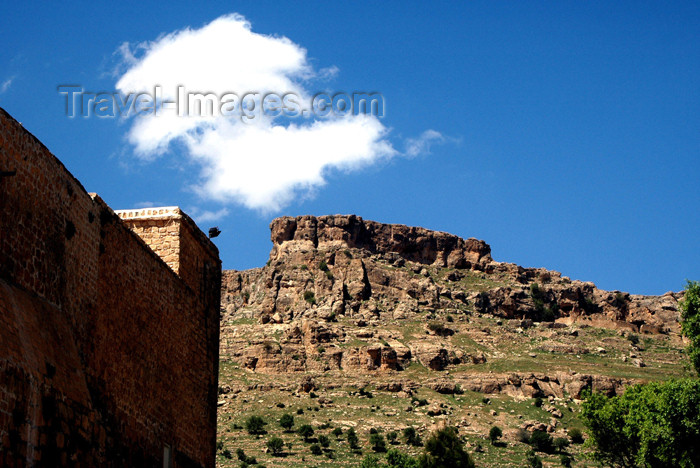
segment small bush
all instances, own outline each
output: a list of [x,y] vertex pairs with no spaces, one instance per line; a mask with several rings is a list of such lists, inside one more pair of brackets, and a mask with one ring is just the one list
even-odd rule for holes
[[536,454],[533,450],[530,450],[526,455],[526,460],[527,462],[529,467],[534,468],[541,468],[543,467],[541,459]]
[[398,437],[398,435],[396,431],[390,431],[386,436],[387,439],[390,444],[395,444]]
[[563,437],[559,437],[554,439],[553,438],[552,446],[558,451],[564,451],[569,445],[570,444],[568,439]]
[[419,465],[422,467],[431,468],[435,467],[474,468],[474,463],[472,457],[464,450],[464,443],[458,435],[456,427],[444,427],[431,434],[425,445],[425,452],[419,457]]
[[370,427],[369,434],[377,434],[378,432],[378,431],[375,427],[372,427],[371,429]]
[[325,260],[322,260],[319,264],[319,268],[321,271],[328,272],[329,270],[327,264]]
[[550,453],[552,452],[554,447],[552,438],[547,432],[543,431],[534,431],[530,437],[529,443],[535,451]]
[[330,441],[327,435],[319,435],[318,440],[320,445],[324,448],[328,448],[330,445]]
[[443,323],[437,321],[433,321],[428,323],[428,329],[433,332],[439,335],[444,334],[446,329]]
[[267,447],[271,453],[275,456],[277,456],[281,454],[283,450],[284,446],[284,442],[281,438],[277,437],[273,437],[267,441]]
[[216,443],[216,451],[222,451],[224,447],[224,443],[222,440],[218,440]]
[[265,434],[264,426],[266,425],[265,421],[259,416],[254,415],[250,417],[246,422],[245,427],[249,434],[254,435]]
[[257,461],[255,457],[253,457],[247,456],[243,450],[239,448],[236,452],[237,456],[238,459],[242,462],[242,466],[245,465],[253,465],[257,464]]
[[502,431],[499,427],[495,426],[492,426],[489,432],[489,438],[492,444],[495,444],[502,436]]
[[422,444],[420,437],[417,433],[414,427],[409,426],[403,430],[403,434],[405,441],[407,445],[417,446],[421,446]]
[[310,446],[310,450],[313,455],[321,455],[323,452],[321,446],[317,444],[313,444]]
[[305,291],[303,295],[304,300],[310,304],[312,304],[312,305],[316,303],[315,295],[313,291]]
[[296,415],[302,415],[304,414],[304,410],[302,408],[298,408],[296,413],[298,414]]
[[368,454],[364,457],[362,461],[361,460],[360,468],[380,468],[384,466],[380,461],[379,458],[373,455]]
[[565,468],[571,468],[572,464],[572,458],[568,455],[563,453],[560,457],[560,461],[561,465]]
[[627,339],[629,340],[631,344],[636,345],[638,344],[640,340],[638,335],[634,334],[630,333],[632,334],[627,335]]
[[291,429],[294,425],[294,419],[293,415],[286,413],[281,416],[281,417],[279,421],[279,425],[286,431],[290,431]]
[[347,440],[349,445],[351,449],[357,449],[359,440],[356,433],[355,429],[351,427],[347,432]]
[[337,438],[339,438],[343,433],[343,432],[342,428],[338,427],[332,431],[332,435],[333,435]]
[[580,444],[584,442],[584,438],[581,430],[577,428],[573,428],[568,431],[569,438],[570,437],[571,438],[571,442],[575,444]]
[[372,448],[375,452],[386,452],[386,443],[384,437],[380,434],[375,432],[370,435],[369,441]]
[[538,408],[542,406],[543,402],[543,399],[540,397],[536,397],[533,404],[534,404],[534,406],[538,407]]
[[232,459],[232,455],[229,449],[223,449],[221,453],[224,458],[228,459]]
[[519,429],[516,433],[516,438],[519,442],[529,444],[530,440],[530,433],[527,431],[523,429]]
[[386,456],[387,464],[389,468],[419,468],[418,460],[392,447],[388,452]]
[[299,435],[303,438],[305,442],[309,442],[307,441],[314,435],[314,431],[313,427],[307,424],[301,426],[298,430]]

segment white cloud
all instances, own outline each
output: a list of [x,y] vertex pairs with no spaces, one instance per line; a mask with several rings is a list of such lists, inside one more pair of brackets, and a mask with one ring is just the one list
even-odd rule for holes
[[2,94],[6,92],[9,88],[14,80],[15,76],[13,76],[0,83],[0,94]]
[[201,228],[203,223],[207,223],[219,220],[225,217],[229,212],[227,208],[223,208],[216,211],[202,210],[196,207],[191,207],[187,212],[195,221]]
[[[212,116],[178,117],[174,111],[134,118],[127,136],[138,156],[145,159],[154,159],[167,153],[174,142],[184,145],[188,156],[202,165],[199,177],[192,188],[204,198],[224,203],[235,202],[252,209],[276,212],[297,198],[306,196],[325,184],[327,174],[333,170],[353,170],[399,154],[387,139],[388,129],[374,116],[359,116],[283,119],[262,115],[247,124],[238,117]],[[257,34],[251,31],[251,25],[241,15],[226,15],[198,29],[188,28],[164,35],[152,42],[120,47],[126,72],[118,79],[117,88],[121,93],[143,92],[152,93],[155,85],[162,87],[164,100],[176,98],[178,85],[184,86],[189,92],[236,93],[239,97],[249,92],[285,94],[294,93],[303,104],[311,102],[310,82],[331,78],[339,72],[334,65],[315,72],[308,62],[306,50],[284,37]],[[406,154],[413,156],[439,139],[439,133],[431,131],[409,144]],[[207,211],[197,219],[209,220],[211,213]]]
[[417,138],[410,138],[406,140],[405,147],[405,156],[414,157],[423,154],[430,154],[431,145],[444,143],[447,139],[442,134],[434,130],[430,129],[425,131]]

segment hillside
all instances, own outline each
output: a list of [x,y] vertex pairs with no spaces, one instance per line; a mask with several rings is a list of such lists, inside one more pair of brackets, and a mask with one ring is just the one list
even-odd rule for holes
[[[593,283],[571,280],[558,272],[493,261],[488,243],[421,228],[375,223],[356,216],[282,217],[271,222],[272,251],[266,266],[248,271],[224,271],[222,293],[219,433],[224,449],[244,448],[267,466],[357,466],[363,456],[350,450],[345,439],[333,440],[324,455],[313,455],[297,435],[283,432],[276,422],[285,411],[324,434],[336,428],[356,427],[364,453],[372,452],[367,443],[369,429],[375,427],[385,434],[412,426],[425,438],[436,424],[457,425],[480,466],[521,466],[528,445],[518,442],[518,431],[541,427],[558,437],[567,437],[567,429],[583,427],[575,416],[582,390],[588,388],[614,395],[631,383],[687,375],[678,322],[678,292],[649,297],[599,290]],[[294,444],[286,457],[274,457],[261,451],[272,434]],[[251,436],[241,428],[246,418],[255,414],[265,417],[269,436]],[[492,424],[503,428],[505,447],[490,446],[486,437]],[[573,466],[586,466],[585,449],[577,445],[569,449],[577,461]],[[239,466],[237,462],[219,454],[220,466]],[[396,446],[414,454],[419,448],[400,444]]]

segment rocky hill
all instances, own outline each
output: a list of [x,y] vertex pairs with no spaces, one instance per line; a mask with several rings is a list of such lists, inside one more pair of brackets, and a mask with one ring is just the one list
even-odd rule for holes
[[[615,395],[632,382],[666,378],[685,373],[681,363],[682,345],[679,335],[678,308],[679,292],[649,297],[598,289],[593,283],[572,280],[554,271],[524,267],[492,260],[490,246],[483,241],[415,227],[379,223],[352,216],[278,217],[271,224],[272,251],[265,267],[244,271],[225,271],[222,288],[221,345],[222,372],[221,389],[224,419],[247,413],[236,394],[260,390],[303,399],[312,390],[332,393],[342,388],[361,396],[367,387],[407,402],[423,429],[443,417],[476,433],[495,420],[514,430],[543,423],[550,432],[565,430],[551,414],[532,422],[490,414],[483,422],[463,420],[466,413],[438,399],[423,410],[409,404],[418,394],[451,395],[475,392],[523,401],[539,397],[575,402],[585,387]],[[386,417],[375,419],[374,424],[386,423]],[[346,412],[348,424],[354,419]]]

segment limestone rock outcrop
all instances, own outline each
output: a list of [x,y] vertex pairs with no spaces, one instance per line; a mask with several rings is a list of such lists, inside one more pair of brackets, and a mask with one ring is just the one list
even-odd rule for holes
[[[578,398],[583,388],[596,388],[614,395],[628,382],[592,375],[490,375],[486,369],[494,358],[499,359],[498,343],[515,342],[532,331],[543,340],[531,354],[533,360],[540,352],[577,356],[595,353],[596,346],[580,342],[578,331],[585,327],[603,327],[621,333],[678,334],[678,292],[659,296],[642,296],[599,290],[593,283],[571,280],[554,271],[494,261],[486,242],[422,228],[368,221],[357,216],[281,217],[270,223],[273,246],[267,266],[245,271],[223,272],[221,353],[252,372],[283,373],[295,372],[399,373],[414,365],[435,373],[459,369],[462,374],[453,375],[463,388],[487,393],[502,392],[524,397],[570,394]],[[471,325],[480,317],[495,319],[501,330]],[[449,387],[440,385],[436,391],[449,391]],[[467,371],[470,378],[459,377]]]

